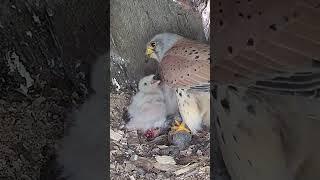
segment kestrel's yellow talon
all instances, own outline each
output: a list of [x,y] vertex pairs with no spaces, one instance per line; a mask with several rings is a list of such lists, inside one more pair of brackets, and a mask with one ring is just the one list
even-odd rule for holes
[[186,126],[185,122],[180,123],[179,121],[175,120],[175,124],[172,128],[173,131],[185,131],[189,133],[190,131]]
[[176,130],[181,123],[180,124],[179,118],[177,118],[173,121],[175,122],[173,123],[171,128],[172,130]]

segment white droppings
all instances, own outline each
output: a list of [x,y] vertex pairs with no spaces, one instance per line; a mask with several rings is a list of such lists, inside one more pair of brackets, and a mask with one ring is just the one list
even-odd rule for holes
[[21,90],[24,92],[33,85],[34,81],[31,77],[29,73],[26,69],[24,65],[20,62],[20,58],[15,52],[11,53],[9,50],[6,55],[6,60],[7,60],[10,71],[11,72],[18,71],[19,74],[24,78],[25,78],[26,84],[26,86],[22,85],[20,85]]
[[41,22],[39,16],[38,16],[34,14],[32,17],[33,17],[34,22],[38,23],[39,25]]
[[120,141],[122,139],[122,135],[120,133],[113,131],[110,127],[110,138],[115,141]]
[[30,31],[26,31],[26,35],[30,37],[32,37],[32,32]]
[[[127,61],[123,58],[120,56],[115,52],[111,50],[110,53],[111,60],[116,63],[122,65],[125,65]],[[121,66],[119,67],[122,68]]]
[[166,164],[175,165],[176,163],[173,157],[164,155],[162,156],[155,156],[157,162],[161,164]]
[[81,65],[81,63],[76,63],[75,68],[78,69]]
[[116,79],[114,78],[112,78],[112,82],[114,86],[115,85],[116,86],[116,90],[119,91],[121,87],[120,86]]

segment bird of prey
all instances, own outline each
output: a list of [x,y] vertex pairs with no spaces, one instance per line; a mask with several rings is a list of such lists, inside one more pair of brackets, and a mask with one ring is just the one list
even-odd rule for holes
[[320,45],[320,0],[284,0],[280,1],[274,0],[225,0],[213,2],[214,7],[211,11],[216,23],[211,35],[215,53],[212,71],[214,77],[211,81],[215,84],[213,104],[213,117],[220,142],[220,146],[226,166],[233,180],[311,180],[320,179],[320,143],[318,143],[320,135]]
[[150,75],[145,77],[140,80],[138,85],[139,91],[132,99],[132,103],[128,106],[128,111],[130,119],[126,126],[128,129],[132,129],[141,130],[144,132],[146,137],[151,139],[157,136],[164,131],[170,122],[167,120],[167,116],[175,113],[177,108],[175,96],[174,97],[168,88],[159,86],[160,81],[153,79],[154,75]]
[[[188,39],[176,34],[170,33],[162,33],[156,35],[147,43],[146,54],[149,58],[155,59],[159,62],[160,74],[160,78],[163,83],[176,90],[179,110],[182,117],[183,121],[176,129],[179,130],[190,131],[185,127],[185,123],[192,133],[196,133],[201,127],[202,121],[204,117],[208,118],[210,103],[208,100],[204,107],[200,100],[207,95],[209,100],[210,81],[210,56],[209,47],[207,44]],[[202,98],[197,98],[198,96]]]

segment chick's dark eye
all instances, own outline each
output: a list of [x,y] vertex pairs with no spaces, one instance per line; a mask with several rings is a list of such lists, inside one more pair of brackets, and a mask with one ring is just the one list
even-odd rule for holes
[[155,47],[156,45],[156,43],[154,42],[152,42],[150,43],[151,47]]
[[145,87],[147,84],[148,83],[144,83]]

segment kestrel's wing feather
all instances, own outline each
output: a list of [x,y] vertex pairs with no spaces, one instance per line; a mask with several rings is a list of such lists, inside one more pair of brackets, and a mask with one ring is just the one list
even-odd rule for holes
[[164,81],[168,85],[173,88],[188,88],[197,90],[202,91],[208,91],[210,87],[210,51],[208,45],[193,41],[189,40],[183,38],[183,39],[178,41],[165,55],[162,60],[160,64],[160,70],[161,76]]
[[[219,83],[212,92],[214,98],[213,102],[215,129],[224,161],[232,179],[261,180],[279,179],[283,180],[300,179],[319,179],[320,175],[316,167],[319,165],[317,160],[309,162],[304,159],[316,159],[319,155],[312,150],[317,148],[312,146],[310,150],[302,143],[319,132],[319,124],[309,118],[311,113],[314,117],[318,117],[317,109],[319,101],[313,99],[290,96],[281,96],[277,94],[294,94],[315,95],[319,97],[320,71],[319,65],[320,51],[320,31],[319,10],[320,4],[319,0],[225,0],[223,1],[215,1],[211,13],[217,23],[214,27],[211,39],[214,46],[213,82]],[[246,91],[248,87],[265,92],[271,92],[278,95],[267,95],[263,93],[253,93]],[[238,89],[239,85],[245,87]]]
[[270,2],[261,0],[245,2],[249,4],[238,4],[237,1],[227,0],[214,7],[212,13],[217,21],[217,26],[215,26],[212,40],[215,45],[215,64],[213,65],[214,81],[218,83],[239,85],[256,89],[275,93],[316,95],[320,88],[320,23],[319,19],[320,15],[320,2],[315,0],[313,1],[292,0],[274,1]]

